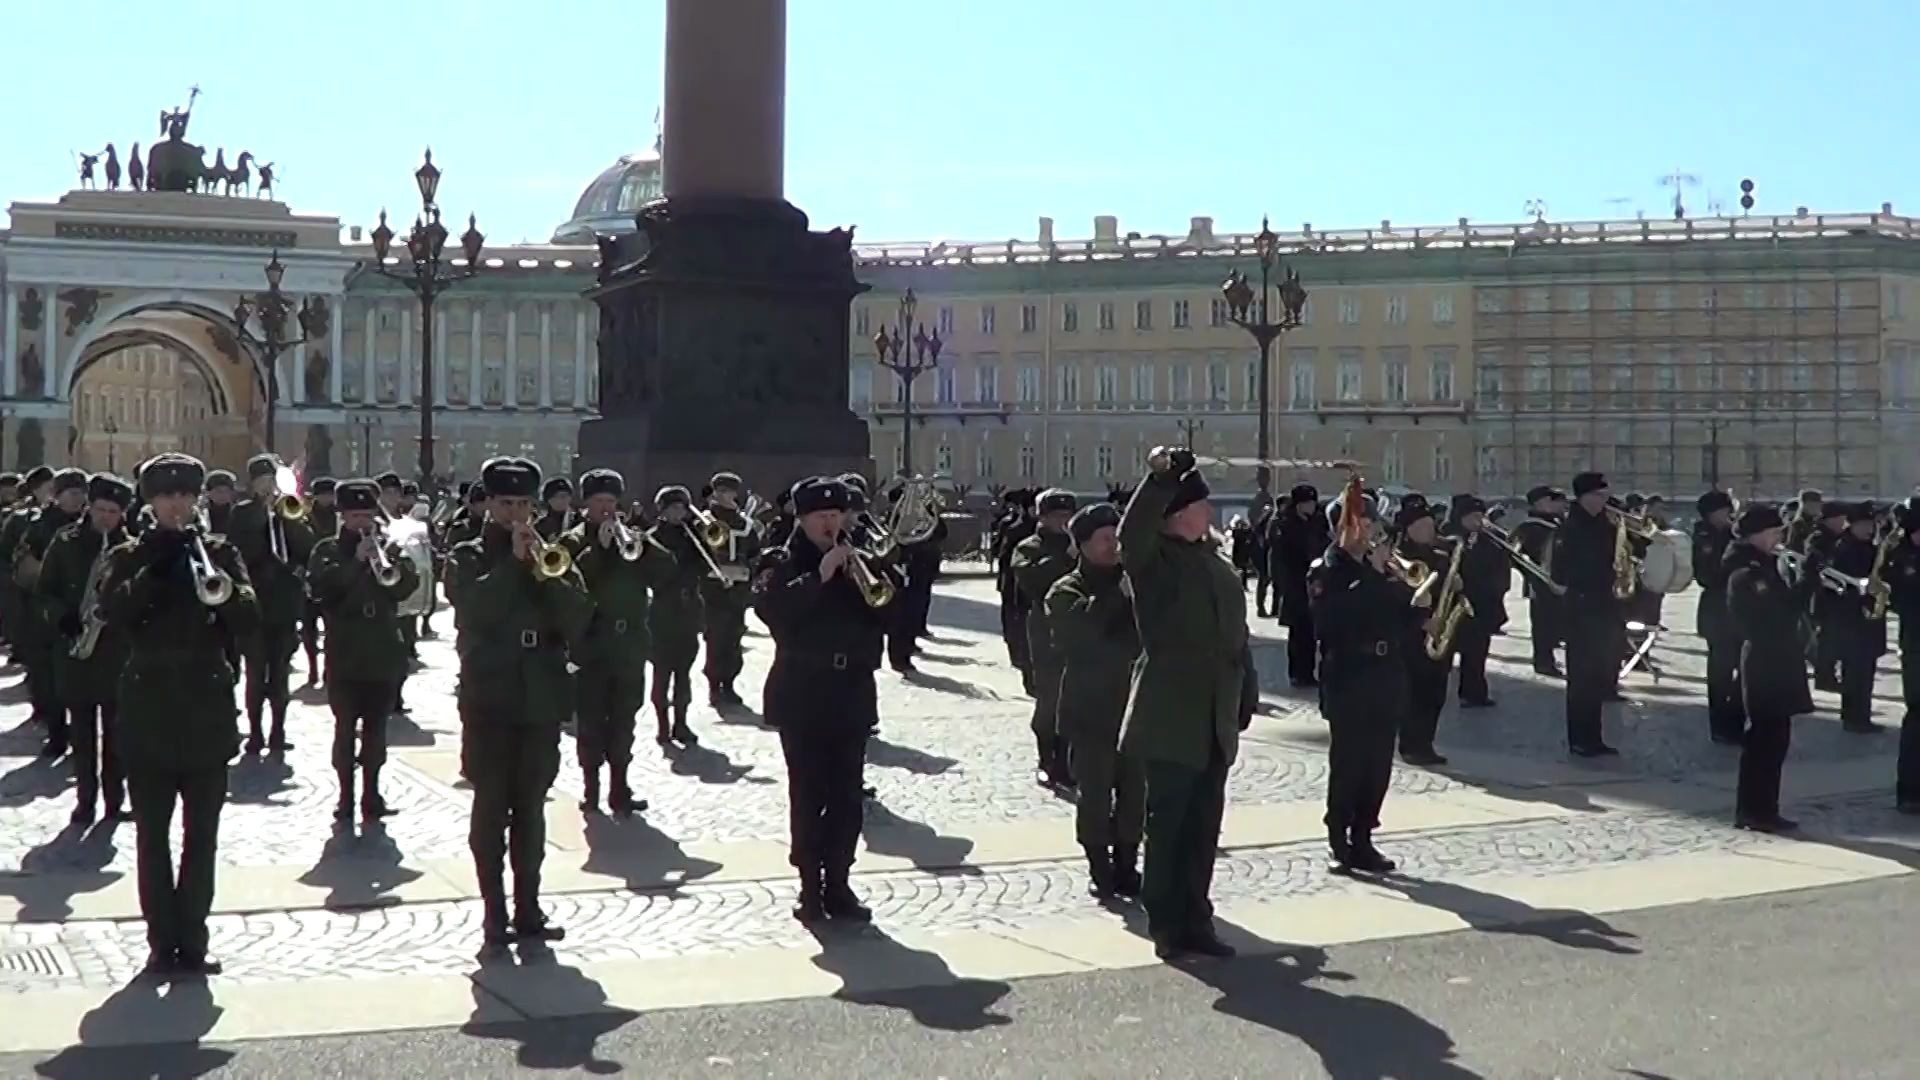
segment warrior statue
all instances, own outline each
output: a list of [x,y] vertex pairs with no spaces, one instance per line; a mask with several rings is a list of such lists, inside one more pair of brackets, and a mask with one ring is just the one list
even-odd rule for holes
[[196,86],[191,93],[187,109],[162,110],[160,117],[165,141],[150,146],[146,168],[148,186],[157,191],[184,192],[194,191],[205,181],[204,148],[185,142],[185,137],[190,119],[192,103],[199,91]]

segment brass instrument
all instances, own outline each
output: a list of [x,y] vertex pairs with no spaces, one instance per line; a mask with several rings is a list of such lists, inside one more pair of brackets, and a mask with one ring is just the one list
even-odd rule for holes
[[1874,560],[1870,573],[1864,585],[1865,592],[1873,600],[1867,616],[1873,621],[1885,621],[1890,603],[1891,589],[1885,579],[1885,568],[1892,549],[1905,535],[1904,529],[1896,524],[1895,528],[1889,529],[1876,548]]
[[1479,534],[1500,548],[1508,557],[1512,565],[1539,587],[1547,590],[1555,595],[1565,595],[1567,588],[1553,579],[1549,570],[1528,556],[1511,533],[1492,523],[1483,523]]
[[190,530],[187,557],[197,598],[207,607],[220,607],[232,598],[234,587],[232,579],[214,562],[205,544],[202,532],[198,527]]
[[1429,627],[1425,635],[1425,652],[1429,659],[1437,662],[1446,658],[1450,653],[1461,623],[1473,614],[1472,604],[1464,595],[1464,580],[1461,573],[1461,566],[1467,543],[1463,539],[1454,541],[1446,572],[1441,578],[1437,596],[1433,601]]
[[923,542],[933,536],[940,524],[941,500],[932,480],[922,477],[915,477],[904,481],[900,495],[889,508],[886,520],[886,533],[895,545],[909,545]]
[[[1847,574],[1828,563],[1822,563],[1817,574],[1819,583],[1823,588],[1836,593],[1856,592],[1863,596],[1872,595],[1872,577],[1858,578]],[[1797,585],[1805,576],[1809,560],[1807,556],[1782,546],[1776,550],[1777,569],[1783,580],[1791,587]]]
[[111,548],[110,535],[103,534],[101,548],[91,566],[83,588],[80,610],[83,623],[82,630],[68,651],[73,659],[85,660],[91,657],[106,626],[106,620],[100,594],[105,582]]
[[1423,591],[1430,581],[1433,573],[1432,568],[1426,563],[1403,555],[1397,550],[1391,550],[1387,560],[1387,573],[1415,589],[1416,593],[1415,603],[1419,603]]
[[717,551],[726,547],[730,542],[733,532],[731,526],[716,516],[698,507],[690,507],[691,516],[697,528],[696,538],[702,541],[706,547]]
[[296,494],[287,493],[278,495],[273,499],[272,508],[275,515],[286,522],[304,522],[311,512],[311,507],[307,500]]
[[[887,606],[895,598],[895,587],[891,579],[874,569],[867,561],[867,556],[859,548],[854,548],[844,564],[845,573],[858,589],[864,602],[871,608],[877,609]],[[844,533],[839,539],[840,544],[849,544],[849,538]]]
[[[730,586],[732,582],[724,574],[713,553],[720,545],[711,544],[706,537],[712,534],[696,530],[696,520],[718,523],[722,529],[726,528],[725,524],[710,516],[699,517],[699,511],[694,511],[695,518],[683,519],[679,524],[692,542],[692,546],[706,564],[713,579]],[[707,525],[701,524],[698,529],[705,530]]]
[[535,577],[541,580],[550,580],[564,576],[572,569],[572,557],[563,545],[539,541],[534,544],[532,555],[533,572]]
[[[615,546],[624,561],[631,562],[639,560],[644,553],[642,536],[632,531],[616,513],[611,519],[614,535]],[[654,542],[658,547],[658,542],[654,541],[650,531],[645,537],[645,542]]]
[[370,531],[369,536],[373,544],[370,568],[377,583],[383,587],[390,588],[398,584],[402,576],[400,568],[387,554],[385,541],[377,527]]
[[1650,541],[1660,532],[1658,525],[1642,515],[1632,514],[1608,504],[1605,508],[1606,515],[1615,525],[1613,597],[1622,602],[1632,599],[1639,589],[1637,563],[1633,555],[1630,540],[1634,538]]

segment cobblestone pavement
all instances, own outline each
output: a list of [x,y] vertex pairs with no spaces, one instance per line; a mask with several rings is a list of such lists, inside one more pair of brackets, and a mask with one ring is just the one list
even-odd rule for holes
[[[1058,829],[1072,807],[1033,784],[1028,702],[1004,656],[989,582],[966,580],[943,586],[921,677],[881,674],[883,730],[871,753],[869,778],[881,791],[871,819],[880,827],[954,833],[982,824],[1030,822]],[[395,882],[417,875],[405,863],[465,857],[467,796],[449,781],[457,734],[450,645],[424,642],[425,666],[407,686],[412,717],[396,727],[387,793],[399,810],[380,837],[335,841],[329,812],[336,794],[326,759],[329,722],[322,701],[303,698],[292,714],[296,745],[282,764],[248,759],[233,769],[233,799],[223,823],[221,859],[229,867],[312,867],[306,880],[325,884],[331,859],[350,854],[360,875],[370,865],[389,866]],[[470,971],[480,915],[472,902],[437,902],[352,911],[308,910],[215,916],[213,945],[238,981]],[[1392,850],[1409,875],[1457,886],[1493,874],[1547,874],[1699,851],[1742,851],[1784,843],[1726,829],[1723,820],[1642,811],[1550,816],[1394,836]],[[655,830],[668,840],[776,840],[785,834],[785,796],[778,744],[750,712],[721,716],[695,705],[701,747],[663,755],[646,737],[652,717],[643,714],[635,786],[654,803],[644,822],[610,827]],[[571,931],[560,955],[588,961],[808,942],[785,913],[792,898],[786,882],[687,885],[669,892],[605,891],[552,897],[552,915]],[[63,772],[35,763],[21,687],[1,687],[0,792],[0,882],[56,872],[106,882],[131,870],[131,829],[70,830]],[[1091,911],[1077,863],[1032,862],[862,875],[861,887],[887,925],[933,930],[1018,925]],[[1608,771],[1621,777],[1691,777],[1732,768],[1735,755],[1708,742],[1699,694],[1704,649],[1691,632],[1692,595],[1668,601],[1675,630],[1660,651],[1662,683],[1635,676],[1625,686],[1634,703],[1611,707],[1610,730],[1625,756]],[[32,913],[0,931],[0,990],[112,985],[130,975],[145,952],[138,921],[59,922],[60,912]],[[1444,716],[1440,744],[1562,762],[1562,693],[1529,669],[1524,603],[1515,597],[1509,634],[1495,642],[1495,709]],[[1316,801],[1324,796],[1325,758],[1310,738],[1250,741],[1230,779],[1236,806]],[[1276,898],[1344,887],[1325,874],[1317,842],[1234,849],[1216,867],[1219,898]],[[1877,793],[1798,809],[1815,837],[1846,844],[1863,837],[1920,847],[1911,819],[1895,819]],[[1830,711],[1799,723],[1791,764],[1885,756],[1891,771],[1892,738],[1843,734]],[[1301,709],[1312,708],[1286,688],[1282,637],[1264,621],[1255,652],[1267,691]],[[1458,790],[1464,782],[1431,772],[1400,768],[1395,775],[1395,798]],[[754,635],[740,688],[753,700],[771,650],[766,637]],[[1883,720],[1898,721],[1896,660],[1886,661],[1881,685]],[[580,785],[569,742],[555,800],[573,801]]]

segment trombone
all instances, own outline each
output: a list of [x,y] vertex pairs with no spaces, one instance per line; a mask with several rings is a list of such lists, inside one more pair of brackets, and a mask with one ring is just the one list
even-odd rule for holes
[[287,522],[302,522],[307,519],[311,511],[310,503],[297,494],[286,493],[277,495],[272,502],[272,508],[275,515]]
[[726,547],[732,538],[733,530],[731,526],[706,510],[696,507],[689,507],[694,524],[689,526],[690,531],[697,525],[696,538],[702,541],[706,547],[716,550]]
[[852,545],[850,535],[843,533],[837,543],[850,546],[851,552],[844,565],[847,576],[855,585],[865,603],[871,608],[877,609],[887,606],[894,599],[896,591],[892,580],[872,567],[867,560],[868,556],[863,550]]
[[1482,524],[1479,534],[1500,548],[1519,571],[1537,585],[1556,595],[1565,595],[1568,588],[1553,579],[1548,571],[1525,553],[1511,533],[1497,525],[1489,522]]
[[231,599],[234,589],[233,581],[213,560],[205,544],[201,530],[196,528],[190,531],[187,555],[190,571],[197,597],[207,607],[211,608],[223,605]]

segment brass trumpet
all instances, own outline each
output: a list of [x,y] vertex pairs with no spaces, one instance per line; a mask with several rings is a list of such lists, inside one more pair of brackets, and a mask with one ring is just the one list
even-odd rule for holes
[[1661,531],[1659,524],[1642,514],[1631,513],[1609,504],[1605,508],[1605,512],[1610,522],[1633,538],[1648,541],[1653,540]]
[[377,528],[369,532],[373,546],[370,567],[376,582],[384,588],[391,588],[399,583],[402,575],[399,567],[387,554],[384,539]]
[[700,508],[690,508],[696,527],[696,535],[707,547],[717,550],[726,547],[731,538],[733,530],[728,524],[712,514]]
[[273,512],[284,521],[293,522],[301,522],[306,520],[311,512],[310,504],[299,495],[289,493],[276,496],[272,504]]
[[232,580],[212,559],[200,531],[196,529],[190,533],[190,542],[187,549],[188,562],[197,597],[207,607],[220,607],[231,599],[234,589]]
[[[887,606],[894,599],[896,591],[891,579],[873,569],[866,560],[865,553],[854,547],[844,566],[846,574],[858,589],[864,602],[871,608],[877,609]],[[850,544],[850,538],[844,534],[838,539],[842,545]]]
[[[613,529],[615,546],[623,560],[629,562],[637,561],[644,554],[642,537],[631,530],[617,514],[611,518]],[[645,542],[652,542],[659,546],[649,533],[645,538]]]

